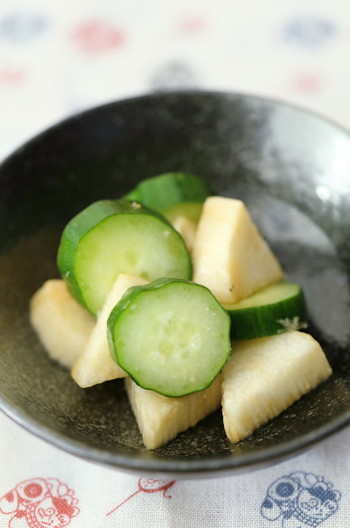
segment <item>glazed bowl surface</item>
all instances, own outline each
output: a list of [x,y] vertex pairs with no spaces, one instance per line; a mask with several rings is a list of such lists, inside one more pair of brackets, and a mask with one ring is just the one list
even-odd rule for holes
[[[70,118],[39,135],[15,152],[0,166],[0,407],[5,413],[30,432],[70,453],[100,464],[131,472],[182,477],[215,476],[254,469],[293,455],[347,426],[350,420],[350,289],[350,134],[339,126],[304,110],[279,102],[241,94],[196,91],[147,95],[102,106]],[[216,194],[244,200],[261,231],[280,260],[289,278],[303,285],[310,313],[309,331],[321,344],[335,372],[330,379],[238,444],[231,444],[225,437],[220,410],[213,414],[160,449],[148,452],[144,447],[121,381],[112,381],[87,389],[79,388],[65,369],[49,359],[30,326],[28,311],[30,297],[46,279],[57,277],[56,254],[63,227],[71,217],[95,200],[121,197],[142,179],[169,171],[193,172],[208,181]]]

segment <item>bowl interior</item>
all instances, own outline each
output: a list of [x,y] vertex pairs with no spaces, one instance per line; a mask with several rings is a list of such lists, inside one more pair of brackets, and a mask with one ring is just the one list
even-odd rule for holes
[[[199,92],[153,95],[110,104],[84,113],[59,124],[31,141],[9,158],[0,168],[0,336],[0,405],[5,412],[32,432],[70,452],[97,462],[129,470],[189,475],[246,469],[294,453],[347,424],[350,416],[350,363],[349,359],[350,299],[349,287],[350,237],[350,136],[338,127],[314,115],[280,103],[242,95]],[[140,180],[163,172],[176,170],[196,173],[209,181],[217,194],[243,199],[287,272],[288,278],[300,282],[304,288],[311,317],[310,331],[321,343],[334,370],[334,376],[239,444],[230,444],[225,437],[220,410],[162,448],[151,452],[145,450],[120,380],[83,390],[72,381],[68,372],[47,357],[29,324],[28,303],[31,296],[46,279],[58,276],[55,260],[61,229],[71,217],[94,200],[121,196]]]

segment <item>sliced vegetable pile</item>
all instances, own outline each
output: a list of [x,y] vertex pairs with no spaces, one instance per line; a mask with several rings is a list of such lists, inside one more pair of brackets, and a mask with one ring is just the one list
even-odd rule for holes
[[72,377],[83,388],[112,379],[125,378],[125,387],[145,445],[149,450],[160,447],[222,405],[224,429],[230,442],[239,442],[265,422],[279,414],[299,398],[330,376],[332,370],[319,344],[309,335],[299,330],[307,327],[307,309],[301,285],[286,282],[282,267],[259,231],[242,201],[213,195],[207,183],[196,176],[183,173],[167,173],[143,181],[122,199],[98,201],[90,205],[71,220],[63,231],[57,261],[62,280],[48,280],[33,296],[30,307],[31,322],[49,355],[71,370]]

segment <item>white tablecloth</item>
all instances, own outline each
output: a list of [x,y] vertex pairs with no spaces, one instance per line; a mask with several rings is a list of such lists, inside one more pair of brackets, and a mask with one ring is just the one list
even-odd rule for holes
[[[4,157],[24,141],[48,126],[80,110],[105,102],[161,89],[202,88],[246,92],[285,100],[319,112],[350,129],[350,60],[350,5],[348,0],[272,0],[258,1],[218,0],[211,2],[188,0],[62,0],[56,3],[45,0],[3,0],[0,4],[0,159]],[[41,527],[45,526],[100,527],[215,527],[341,527],[348,525],[350,516],[350,430],[345,430],[300,455],[266,469],[235,476],[205,480],[181,481],[157,481],[106,469],[68,455],[34,437],[0,413],[0,527]]]

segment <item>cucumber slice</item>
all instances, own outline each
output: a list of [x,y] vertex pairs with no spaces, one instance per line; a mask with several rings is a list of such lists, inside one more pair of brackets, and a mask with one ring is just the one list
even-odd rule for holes
[[107,322],[109,344],[112,356],[122,369],[126,371],[139,386],[170,397],[179,397],[205,389],[211,384],[228,360],[230,353],[230,317],[207,288],[189,281],[168,279],[159,279],[149,284],[130,288],[112,311]]
[[198,223],[202,210],[203,204],[199,202],[182,202],[173,205],[161,210],[160,212],[172,225],[180,217],[185,217],[194,222],[194,223]]
[[162,217],[137,203],[126,200],[104,200],[93,203],[81,212],[69,222],[64,230],[58,252],[57,262],[60,272],[73,296],[93,314],[98,314],[118,275],[122,272],[138,275],[148,280],[153,280],[162,276],[189,279],[192,271],[190,256],[182,238],[172,226]]
[[228,305],[222,304],[228,312],[231,318],[231,338],[234,340],[243,340],[279,334],[289,330],[298,330],[307,327],[307,307],[302,289],[299,284],[285,282],[281,282],[270,286],[263,289],[243,300],[234,304]]
[[182,202],[202,202],[212,193],[207,183],[203,180],[195,175],[183,173],[172,172],[159,175],[142,181],[129,193],[124,198],[137,201],[155,211],[160,211],[174,204]]

